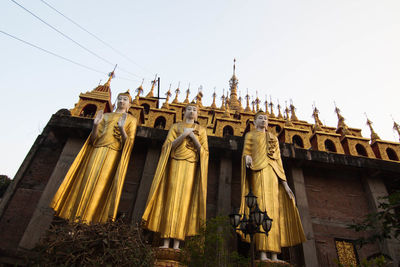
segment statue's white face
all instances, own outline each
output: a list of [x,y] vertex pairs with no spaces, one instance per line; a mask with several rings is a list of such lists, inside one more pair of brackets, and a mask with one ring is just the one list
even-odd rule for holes
[[260,129],[264,128],[266,129],[268,125],[268,116],[266,115],[261,114],[257,116],[254,122],[254,123],[256,127],[256,128]]
[[129,99],[129,97],[125,95],[119,95],[117,101],[117,109],[129,111],[128,110],[130,106]]
[[197,120],[197,114],[198,116],[197,107],[195,106],[187,106],[185,110],[185,112],[184,117],[191,120],[194,119],[192,120]]

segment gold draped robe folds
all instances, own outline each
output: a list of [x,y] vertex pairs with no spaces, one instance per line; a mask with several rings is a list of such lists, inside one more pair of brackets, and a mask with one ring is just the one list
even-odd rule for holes
[[98,127],[98,135],[92,144],[90,141],[90,135],[72,164],[61,185],[55,195],[50,206],[55,210],[55,215],[69,220],[87,223],[105,222],[110,219],[115,220],[123,185],[130,156],[134,141],[137,124],[137,119],[128,113],[124,127],[127,134],[127,138],[123,144],[122,140],[122,136],[117,124],[123,113],[106,113],[103,118]]
[[[149,194],[145,211],[142,218],[144,222],[144,227],[154,232],[160,233],[162,238],[172,238],[180,240],[184,240],[186,236],[193,236],[198,234],[201,224],[206,220],[207,173],[208,169],[208,156],[209,156],[206,130],[198,124],[189,124],[181,122],[173,125],[169,131],[167,138],[163,146],[158,164]],[[184,128],[194,128],[194,132],[201,146],[200,152],[197,150],[191,138],[188,135],[181,144],[172,150],[172,142],[183,133]]]
[[[266,210],[269,217],[273,219],[271,231],[269,233],[268,237],[263,234],[255,234],[255,246],[258,251],[268,251],[277,253],[281,253],[281,247],[293,246],[303,242],[306,240],[297,208],[294,201],[290,199],[281,183],[280,184],[279,179],[286,181],[286,177],[283,169],[278,140],[274,135],[268,132],[262,132],[254,130],[246,134],[244,144],[242,159],[241,188],[241,202],[240,213],[245,212],[248,216],[249,212],[244,200],[244,196],[248,194],[250,184],[254,194],[258,197],[257,202],[262,211]],[[245,158],[246,154],[252,157],[253,166],[246,173]],[[246,241],[249,242],[248,235]]]

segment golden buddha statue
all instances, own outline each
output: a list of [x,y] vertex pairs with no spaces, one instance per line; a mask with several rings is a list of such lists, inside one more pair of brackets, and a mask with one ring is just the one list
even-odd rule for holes
[[131,151],[133,146],[137,123],[137,119],[128,113],[131,101],[131,97],[129,92],[119,94],[117,101],[117,108],[115,112],[103,114],[103,111],[99,111],[93,122],[93,127],[90,135],[76,157],[54,197],[50,205],[55,211],[56,216],[73,221],[80,221],[86,223],[103,223],[110,219],[115,220],[123,186]]
[[[249,214],[248,209],[245,204],[244,197],[250,191],[250,186],[257,199],[260,210],[267,211],[268,215],[273,219],[272,227],[267,237],[264,233],[256,234],[254,240],[256,250],[260,252],[260,260],[270,260],[267,257],[267,252],[271,252],[271,259],[278,262],[277,254],[281,252],[281,248],[295,245],[303,242],[306,240],[297,208],[295,205],[294,195],[287,183],[282,163],[278,141],[275,135],[267,131],[268,121],[268,114],[261,111],[256,113],[254,119],[255,129],[247,133],[245,137],[242,158],[241,185],[241,202],[240,213],[243,214],[246,208],[246,214]],[[245,241],[249,242],[249,236]],[[250,170],[246,173],[246,168]]]
[[183,121],[173,124],[163,145],[160,158],[158,164],[152,184],[143,216],[144,228],[160,234],[163,241],[161,248],[169,248],[170,239],[174,239],[173,246],[174,249],[179,249],[180,241],[185,240],[185,237],[199,234],[199,230],[206,217],[207,174],[208,168],[208,157],[209,157],[207,136],[205,128],[196,123],[198,111],[197,104],[186,104]]

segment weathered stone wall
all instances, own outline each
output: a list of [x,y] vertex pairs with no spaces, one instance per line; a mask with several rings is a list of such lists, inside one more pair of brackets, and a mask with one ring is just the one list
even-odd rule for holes
[[[345,228],[349,224],[359,220],[362,216],[375,210],[378,197],[387,194],[383,181],[393,179],[400,176],[400,163],[295,148],[293,145],[281,144],[283,161],[289,183],[296,195],[296,199],[306,236],[308,241],[301,246],[285,252],[292,260],[307,266],[336,266],[337,253],[335,247],[335,238],[354,239],[361,235]],[[92,120],[54,114],[44,131],[36,140],[0,204],[0,251],[10,254],[18,250],[32,248],[50,225],[54,215],[48,205],[84,141],[90,133]],[[240,207],[240,177],[241,157],[243,138],[234,136],[224,138],[208,137],[210,151],[207,200],[207,218],[219,215],[228,215],[233,207]],[[160,153],[162,144],[168,131],[144,127],[138,127],[136,139],[129,165],[118,212],[128,221],[139,222],[143,212]],[[361,259],[379,251],[388,251],[387,246],[367,246],[357,252]]]

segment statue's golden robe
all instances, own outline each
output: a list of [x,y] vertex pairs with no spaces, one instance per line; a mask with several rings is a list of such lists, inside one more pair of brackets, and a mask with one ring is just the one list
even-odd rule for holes
[[[248,216],[249,212],[243,197],[249,193],[249,182],[254,194],[258,197],[257,200],[259,207],[262,211],[266,210],[269,216],[273,219],[271,230],[267,238],[264,234],[255,234],[255,246],[258,251],[267,251],[281,253],[281,247],[293,246],[306,240],[297,208],[294,201],[290,199],[279,180],[286,180],[281,158],[278,140],[274,135],[268,132],[262,132],[254,130],[246,134],[244,144],[242,159],[241,188],[241,202],[240,213],[245,212]],[[246,171],[245,160],[246,155],[252,156],[253,164],[250,170]],[[246,241],[250,242],[248,235]]]
[[70,220],[88,223],[105,222],[110,219],[115,220],[123,185],[130,156],[134,141],[137,124],[137,119],[128,114],[124,127],[128,137],[124,143],[122,143],[122,137],[117,124],[123,113],[106,113],[103,118],[98,127],[98,134],[92,145],[89,136],[85,143],[72,164],[61,185],[55,195],[50,206],[55,210],[55,215]]
[[[160,157],[147,202],[145,211],[142,218],[144,222],[144,227],[152,231],[160,233],[162,238],[172,238],[180,240],[184,240],[186,236],[198,235],[201,224],[206,220],[207,173],[208,169],[208,155],[209,157],[206,129],[197,124],[189,124],[180,122],[173,125],[169,131],[167,138],[162,148]],[[172,151],[172,142],[183,133],[184,128],[195,128],[194,133],[202,147],[198,152],[193,142],[189,136],[185,138],[183,142]]]

